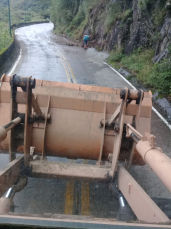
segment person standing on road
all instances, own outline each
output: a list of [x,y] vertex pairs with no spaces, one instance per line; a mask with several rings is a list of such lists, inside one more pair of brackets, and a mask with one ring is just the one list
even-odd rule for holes
[[87,47],[89,42],[91,38],[91,35],[84,35],[83,39],[84,49],[87,50]]

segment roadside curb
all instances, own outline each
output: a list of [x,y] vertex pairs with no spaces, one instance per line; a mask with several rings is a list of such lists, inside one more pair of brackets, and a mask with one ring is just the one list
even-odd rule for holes
[[8,69],[10,69],[18,55],[18,52],[19,48],[18,43],[15,38],[15,35],[11,44],[9,46],[0,56],[0,79],[2,74],[8,71]]
[[[14,70],[16,65],[17,65],[20,59],[22,54],[22,49],[21,51],[20,45],[16,39],[15,32],[14,34],[14,38],[12,43],[7,49],[7,50],[0,55],[0,65],[4,67],[0,68],[0,78],[3,73],[7,73],[7,71],[9,75],[12,74],[12,70]],[[49,21],[38,21],[36,22],[30,22],[26,23],[14,24],[10,27],[15,30],[22,27],[37,24],[49,23]],[[1,56],[6,56],[2,60],[1,62]],[[8,61],[9,63],[9,64],[7,63]]]
[[49,23],[51,21],[46,20],[48,21],[43,21],[29,22],[22,23],[16,24],[14,24],[10,27],[13,29],[22,28],[20,27],[28,26],[32,25],[37,24]]
[[[106,65],[116,73],[125,81],[134,89],[136,89],[136,87],[135,87],[122,75],[115,69],[105,62],[103,60],[102,62]],[[156,108],[152,107],[152,109],[161,120],[167,125],[170,130],[171,130],[171,124],[169,124],[169,122],[158,112]]]

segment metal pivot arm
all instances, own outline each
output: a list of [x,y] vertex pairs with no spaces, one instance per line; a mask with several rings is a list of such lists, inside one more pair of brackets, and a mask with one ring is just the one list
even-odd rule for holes
[[114,113],[111,117],[110,119],[106,120],[107,121],[101,120],[101,122],[100,123],[102,127],[105,126],[112,126],[110,125],[114,124],[115,121],[118,117],[121,109],[121,105],[120,104]]
[[[34,89],[36,84],[36,80],[34,78],[30,77],[21,77],[17,75],[13,75],[10,79],[10,82],[13,101],[13,107],[15,107],[11,109],[12,111],[12,116],[16,117],[18,103],[17,105],[16,98],[17,88],[19,87],[25,92],[26,102],[25,119],[24,124],[25,122],[24,131],[24,151],[25,165],[27,166],[29,161],[29,157],[31,140],[32,130],[32,126],[33,122],[37,121],[41,121],[46,122],[50,119],[50,114],[47,113],[46,115],[43,114],[37,102],[35,97],[32,92],[32,89]],[[11,135],[11,141],[15,142],[14,141],[14,130]],[[33,108],[36,114],[32,115],[32,108]],[[13,146],[13,151],[15,150]]]
[[32,79],[30,76],[28,79],[27,77],[27,85],[26,89],[27,97],[26,105],[25,116],[25,120],[24,137],[24,159],[25,165],[27,168],[30,158],[30,147],[31,141],[32,129],[32,125],[29,121],[29,117],[31,117],[32,113],[32,89],[31,85]]
[[170,180],[171,174],[171,159],[164,154],[160,148],[156,148],[155,145],[154,141],[155,137],[154,136],[147,133],[145,133],[145,136],[143,136],[138,132],[129,124],[127,126],[127,137],[131,137],[136,143],[136,149],[143,159],[150,167],[155,173],[163,183],[168,189],[171,193],[171,184]]
[[26,177],[21,177],[18,183],[9,188],[8,190],[3,197],[0,198],[0,215],[3,214],[8,214],[11,210],[12,209],[14,208],[14,204],[13,199],[16,192],[20,192],[27,184],[27,179],[29,179],[25,176]]
[[[29,118],[31,117],[32,113],[32,89],[36,87],[35,86],[36,82],[34,78],[30,77],[21,77],[17,75],[13,75],[10,79],[11,91],[11,95],[12,99],[11,104],[11,115],[12,119],[16,117],[18,106],[16,99],[17,88],[20,87],[26,94],[27,99],[26,100],[25,120],[24,137],[24,153],[25,165],[28,165],[30,148],[31,139],[32,129],[32,124],[29,123]],[[14,143],[15,131],[13,130],[12,129],[10,139],[11,143],[10,152],[10,158],[12,161],[15,157],[13,156],[15,155],[14,152],[15,148],[14,147]]]
[[[29,83],[29,86],[30,90],[34,89],[36,85],[36,81],[35,79],[30,77],[28,82],[28,77],[22,77],[15,74],[11,77],[10,82],[11,86],[16,87],[14,88],[21,87],[24,92],[27,92],[27,86]],[[32,100],[32,104],[31,104],[34,110],[38,117],[43,118],[41,119],[45,119],[44,115],[43,115],[41,110],[32,92],[31,91]]]
[[128,90],[130,89],[126,88],[120,91],[120,98],[122,99],[122,103],[121,104],[112,116],[111,119],[106,123],[113,123],[116,118],[117,118],[117,121],[115,123],[114,130],[116,133],[115,139],[114,142],[114,146],[112,162],[112,167],[110,172],[109,175],[110,176],[113,178],[116,170],[117,170],[117,163],[120,151],[121,144],[122,138],[124,121],[126,109],[127,105],[133,100],[136,100],[137,104],[141,99],[142,101],[143,96],[142,91],[132,90]]
[[[28,81],[28,77],[23,77],[19,76],[17,74],[13,75],[10,79],[10,85],[17,88],[17,87],[21,87],[23,91],[25,91],[26,93],[27,89]],[[36,80],[35,79],[30,77],[29,87],[32,89],[34,89],[36,84]]]
[[42,111],[41,111],[39,106],[36,100],[34,95],[32,93],[32,105],[34,110],[38,116],[43,116]]
[[[19,87],[23,88],[21,89],[26,92],[27,90],[27,97],[30,96],[27,89],[29,87],[30,92],[34,87],[35,89],[35,84],[36,82],[34,78],[30,77],[29,78],[25,77],[21,77],[15,74],[10,78],[11,92],[11,120],[17,118],[18,114],[18,105],[16,96],[17,94],[17,88]],[[14,160],[16,158],[15,153],[16,149],[15,148],[15,128],[12,128],[10,132],[10,138],[9,149],[10,161]]]
[[17,118],[13,120],[9,123],[5,125],[0,127],[0,142],[2,142],[7,136],[7,132],[13,128],[15,126],[22,122],[22,118],[21,117],[17,117]]
[[48,100],[47,109],[47,114],[45,118],[45,123],[43,137],[42,153],[42,159],[44,159],[45,153],[45,138],[46,134],[47,122],[49,109],[50,105],[50,101],[51,97],[49,96]]
[[52,116],[48,113],[46,114],[42,113],[42,112],[33,93],[32,94],[32,106],[34,110],[35,113],[37,113],[33,115],[34,119],[34,121],[41,121],[46,122],[46,120],[50,121],[51,117]]
[[[126,100],[128,105],[132,100],[136,100],[136,104],[139,104],[142,99],[143,101],[144,96],[144,92],[141,90],[125,89],[122,89],[120,92],[120,98],[123,100],[127,99]],[[101,126],[104,126],[109,127],[113,125],[117,119],[119,116],[119,118],[121,117],[120,113],[122,112],[123,108],[122,109],[122,104],[120,104],[113,114],[110,118],[110,119],[103,121],[105,120],[101,120]],[[127,98],[126,98],[126,94],[127,94]],[[127,90],[127,92],[125,91]]]
[[120,95],[122,99],[123,99],[122,102],[120,111],[118,120],[116,124],[115,125],[114,129],[116,133],[115,139],[114,142],[114,148],[113,152],[112,165],[111,170],[109,174],[109,176],[113,178],[117,169],[117,163],[120,151],[122,137],[124,121],[126,107],[128,95],[128,91],[127,87],[124,91],[124,97],[122,98],[122,89]]

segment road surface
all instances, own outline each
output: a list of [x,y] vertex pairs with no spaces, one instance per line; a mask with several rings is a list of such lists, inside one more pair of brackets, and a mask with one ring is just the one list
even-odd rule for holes
[[[94,49],[89,49],[85,51],[80,47],[66,45],[67,41],[63,38],[54,35],[52,31],[54,27],[52,23],[23,27],[16,30],[16,36],[20,43],[21,51],[17,64],[10,70],[8,75],[17,74],[23,76],[32,76],[37,79],[93,85],[117,88],[122,88],[126,87],[131,88],[123,79],[102,62],[109,55],[104,52],[97,53]],[[116,218],[119,205],[117,200],[112,196],[107,184],[76,182],[58,180],[38,179],[29,178],[27,187],[19,193],[15,195],[14,200],[16,213],[29,213],[36,214],[49,213],[89,215],[94,217],[111,218]],[[153,198],[163,198],[168,199],[167,203],[171,200],[171,195],[159,180],[147,166],[135,166],[131,169],[131,173],[149,195]],[[152,115],[152,132],[156,137],[156,141],[166,154],[171,156],[171,136],[170,131],[164,123],[158,117],[154,112]],[[3,164],[7,163],[6,155],[4,157]]]

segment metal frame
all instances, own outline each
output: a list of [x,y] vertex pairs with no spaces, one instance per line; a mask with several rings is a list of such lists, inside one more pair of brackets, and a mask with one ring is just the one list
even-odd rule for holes
[[[32,93],[32,90],[35,86],[35,80],[30,77],[28,78],[24,78],[14,75],[11,79],[11,119],[16,117],[18,114],[18,103],[25,104],[24,141],[24,168],[20,170],[21,164],[23,167],[23,157],[22,157],[11,162],[8,166],[0,175],[0,183],[4,185],[4,189],[1,193],[1,196],[16,182],[23,176],[23,169],[28,176],[52,178],[69,179],[106,182],[115,184],[125,197],[134,212],[139,220],[154,223],[169,223],[169,219],[157,206],[131,176],[125,168],[120,166],[118,168],[118,162],[126,114],[132,115],[136,117],[135,122],[136,127],[138,131],[143,95],[143,91],[130,90],[126,88],[120,92],[121,103],[110,117],[107,116],[107,110],[109,107],[107,103],[103,103],[99,106],[99,101],[97,102],[98,106],[95,108],[91,105],[86,109],[103,109],[103,119],[99,124],[101,127],[101,145],[99,153],[97,165],[77,164],[71,163],[49,162],[42,160],[36,160],[39,158],[31,156],[34,146],[31,146],[31,139],[33,124],[38,120],[43,122],[42,155],[42,159],[45,159],[46,154],[45,149],[45,140],[48,121],[50,118],[49,112],[50,104],[55,107],[60,105],[56,102],[57,97],[49,95],[46,104],[46,115],[43,114],[38,104],[37,100]],[[129,166],[131,165],[135,147],[144,158],[145,162],[149,163],[150,159],[147,158],[148,151],[155,148],[153,139],[150,134],[144,137],[129,125],[127,128],[128,138],[133,132],[136,138],[140,137],[139,142],[133,146],[133,149],[129,161]],[[111,130],[114,140],[113,155],[110,155],[110,162],[102,162],[104,141],[106,130]],[[10,150],[11,160],[13,160],[15,155],[13,153],[14,131],[11,131],[10,139]],[[143,213],[139,211],[139,205],[142,205],[144,209]],[[17,87],[21,87],[24,92],[17,91]],[[139,148],[143,148],[144,142],[147,146],[144,151]],[[132,100],[136,100],[136,104],[129,104]],[[22,220],[23,218],[19,216],[15,216],[14,218]],[[169,163],[168,167],[171,175],[171,166]],[[36,115],[32,114],[32,107],[36,113]],[[105,225],[115,225],[112,222],[103,225]],[[104,221],[99,220],[99,222],[102,226]],[[131,107],[137,108],[131,111]],[[9,215],[8,218],[12,218],[14,217]],[[64,106],[61,101],[60,106]],[[48,222],[53,222],[50,218]],[[79,108],[79,104],[75,104]],[[164,179],[162,175],[160,179]],[[163,183],[167,185],[167,181]],[[95,223],[92,220],[92,225]],[[167,164],[167,157],[165,160]],[[70,219],[71,222],[74,219]]]
[[29,122],[29,118],[31,118],[32,114],[32,87],[30,87],[30,83],[31,77],[29,77],[27,81],[26,91],[27,95],[27,99],[25,111],[25,119],[24,136],[24,156],[25,166],[27,167],[29,163],[30,153],[31,136],[32,134],[32,123]]
[[154,202],[140,186],[128,172],[123,166],[119,166],[118,177],[118,188],[122,193],[137,217],[141,222],[162,223],[169,223],[169,219]]
[[21,156],[19,157],[8,164],[4,169],[0,171],[0,197],[2,197],[5,193],[14,183],[18,181],[21,175],[24,161],[24,156]]
[[31,215],[33,216],[25,215],[6,215],[0,216],[0,219],[1,225],[6,226],[11,226],[15,225],[15,226],[23,228],[23,227],[44,228],[70,228],[68,229],[75,228],[85,228],[96,229],[94,228],[103,229],[111,229],[115,228],[120,229],[129,229],[136,228],[134,229],[159,228],[171,228],[171,225],[161,224],[151,224],[143,223],[137,222],[139,223],[133,223],[117,222],[111,219],[112,220],[102,219],[93,219],[89,217],[72,216],[54,215],[51,214],[47,215],[37,216]]
[[110,168],[100,167],[97,165],[82,164],[72,163],[52,162],[46,161],[37,160],[33,161],[30,161],[29,165],[31,169],[31,171],[30,176],[47,178],[56,179],[75,180],[86,181],[111,182],[111,177],[110,179],[109,174]]
[[43,138],[42,153],[42,159],[44,159],[45,155],[45,138],[47,125],[48,117],[49,110],[50,102],[51,97],[49,95],[48,101],[46,114],[45,119],[44,129]]

